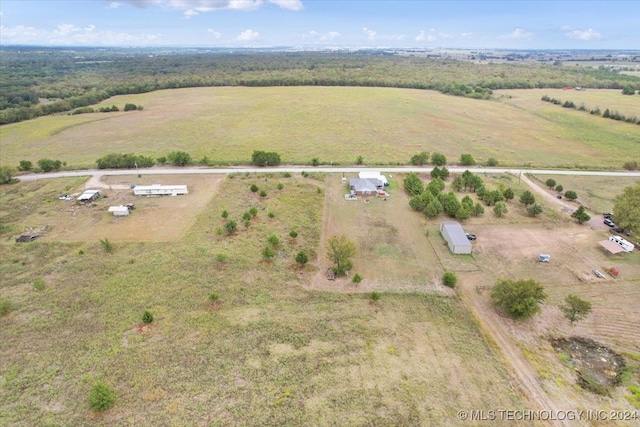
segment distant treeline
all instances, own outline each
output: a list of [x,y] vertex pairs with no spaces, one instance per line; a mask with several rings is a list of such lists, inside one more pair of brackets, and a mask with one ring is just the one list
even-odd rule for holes
[[0,124],[17,122],[40,116],[69,111],[96,104],[115,95],[144,93],[163,89],[220,86],[348,86],[391,87],[434,90],[453,95],[486,99],[497,89],[582,87],[616,89],[627,87],[640,90],[640,78],[621,74],[603,67],[596,69],[563,67],[559,65],[524,63],[477,64],[470,61],[403,56],[364,51],[348,53],[294,52],[193,53],[156,55],[136,51],[88,49],[78,51],[58,49],[32,49],[2,48],[0,52],[3,58],[0,68]]
[[619,121],[624,121],[629,123],[640,124],[640,119],[636,116],[626,116],[616,110],[612,112],[607,108],[603,113],[599,107],[590,110],[583,102],[578,107],[573,101],[567,100],[563,102],[558,99],[543,95],[541,99],[542,101],[549,102],[556,105],[560,105],[565,108],[570,108],[578,110],[588,112],[592,115],[596,116],[600,116],[604,118],[608,118]]

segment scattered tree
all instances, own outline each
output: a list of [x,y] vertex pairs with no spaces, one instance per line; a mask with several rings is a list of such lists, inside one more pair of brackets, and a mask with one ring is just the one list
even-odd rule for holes
[[265,190],[261,190],[259,193],[260,198],[261,197],[265,197],[267,196],[267,192]]
[[226,219],[227,217],[228,219],[229,214],[227,210],[223,210],[222,215],[221,213],[222,218]]
[[439,166],[444,166],[447,162],[446,156],[444,154],[438,153],[433,153],[431,156],[431,161],[434,165]]
[[527,319],[541,311],[540,304],[542,304],[546,298],[546,294],[543,287],[532,279],[515,281],[511,280],[499,280],[492,290],[491,297],[493,304],[506,312],[511,317],[517,320]]
[[8,167],[4,166],[0,166],[0,185],[8,184],[12,184],[18,181],[13,176],[13,171]]
[[508,209],[506,203],[504,202],[497,202],[494,207],[493,211],[494,213],[497,217],[501,217],[508,213]]
[[525,206],[531,205],[535,203],[535,197],[531,191],[530,190],[526,190],[520,197],[520,199],[519,199],[521,203],[525,204]]
[[497,159],[493,158],[489,158],[486,162],[486,165],[490,167],[493,167],[498,166],[499,163]]
[[294,239],[297,238],[298,234],[297,231],[293,230],[291,230],[289,234],[290,237]]
[[640,183],[630,186],[624,188],[621,194],[614,197],[614,204],[613,211],[616,222],[619,226],[627,230],[636,232],[640,230]]
[[472,215],[475,216],[480,216],[484,214],[485,210],[483,206],[478,202],[476,202],[476,203],[471,211]]
[[570,294],[565,297],[564,303],[559,306],[565,316],[570,322],[571,326],[584,318],[590,313],[592,309],[592,304],[588,301],[584,300],[573,294]]
[[445,167],[440,168],[436,166],[437,167],[434,167],[430,173],[431,178],[434,179],[439,178],[443,180],[446,180],[450,175],[450,174],[449,170]]
[[102,246],[105,251],[106,252],[110,254],[114,253],[115,249],[115,247],[114,243],[107,238],[106,238],[98,240]]
[[259,189],[257,185],[255,184],[251,184],[250,189],[250,191],[254,193],[258,192]]
[[311,161],[311,165],[314,166],[314,167],[319,165],[320,163],[319,158],[317,157],[313,157]]
[[461,155],[460,164],[463,165],[467,166],[476,165],[476,161],[475,160],[471,154],[463,154]]
[[254,218],[256,217],[258,213],[258,209],[254,206],[252,206],[248,211],[248,212],[252,218]]
[[555,188],[556,191],[560,193],[564,190],[564,187],[561,185],[557,185]]
[[576,200],[578,197],[577,193],[575,191],[569,190],[567,191],[566,191],[564,195],[565,197],[566,198],[570,200]]
[[628,161],[623,164],[623,168],[626,170],[631,170],[629,171],[637,170],[638,168],[638,162],[636,161]]
[[420,194],[424,191],[424,186],[422,182],[418,176],[414,172],[410,172],[403,181],[404,186],[405,190],[410,194],[408,195],[414,196]]
[[351,269],[353,265],[351,259],[356,253],[356,245],[352,242],[344,235],[337,235],[329,238],[328,240],[327,257],[336,265],[333,269],[335,274],[340,276],[345,275],[347,271]]
[[363,279],[363,277],[359,274],[356,273],[353,277],[352,282],[352,283],[357,284],[361,283]]
[[586,212],[584,206],[580,205],[578,209],[571,214],[571,217],[577,220],[579,222],[578,223],[582,224],[590,220],[592,218]]
[[229,220],[231,221],[226,222],[224,226],[225,229],[228,235],[233,235],[237,230],[237,223],[233,220]]
[[58,170],[62,167],[62,162],[59,160],[55,160],[44,158],[37,161],[39,169],[45,172],[57,171]]
[[18,170],[23,171],[30,171],[33,169],[33,165],[31,161],[27,160],[21,160],[19,163]]
[[443,210],[443,208],[442,204],[438,199],[434,198],[431,202],[428,203],[423,212],[426,217],[430,218],[434,218],[438,216]]
[[357,165],[361,165],[364,163],[364,159],[363,156],[359,155],[356,159],[356,163]]
[[277,189],[280,190],[282,190],[284,186],[283,183],[278,183],[277,185]]
[[370,295],[370,300],[375,303],[379,301],[381,299],[381,295],[380,293],[376,291],[372,291]]
[[506,188],[502,193],[505,200],[513,200],[515,196],[515,195],[514,191],[510,188]]
[[114,405],[116,401],[116,396],[114,391],[106,384],[100,381],[93,385],[89,393],[89,406],[92,411],[96,412],[100,412],[104,411],[108,409]]
[[275,248],[278,248],[280,245],[280,239],[275,234],[271,234],[268,238],[267,240],[270,245]]
[[531,217],[535,217],[543,212],[543,208],[540,204],[534,203],[534,204],[529,206],[526,208],[527,212]]
[[262,252],[263,259],[268,260],[270,260],[276,256],[276,250],[270,245],[266,245]]
[[410,160],[410,164],[413,165],[418,166],[422,166],[429,163],[429,153],[424,151],[420,153],[412,156]]
[[256,166],[276,166],[280,165],[281,161],[280,155],[276,152],[254,151],[252,155],[252,164]]
[[548,187],[553,188],[556,186],[556,182],[554,179],[548,178],[545,183]]
[[299,252],[298,252],[295,258],[295,260],[299,267],[304,267],[308,261],[308,256],[305,251],[301,251]]
[[445,188],[445,184],[441,177],[439,177],[434,179],[427,185],[425,189],[430,192],[435,196],[439,195]]

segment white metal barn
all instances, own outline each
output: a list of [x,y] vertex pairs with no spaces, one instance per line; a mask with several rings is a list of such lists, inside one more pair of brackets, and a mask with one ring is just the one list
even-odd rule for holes
[[147,186],[138,186],[134,187],[134,195],[139,196],[156,196],[167,195],[171,196],[184,195],[188,194],[187,185],[166,185],[155,184]]
[[121,206],[113,206],[109,207],[108,212],[112,212],[114,216],[125,216],[129,215],[129,208],[126,206]]
[[465,233],[461,225],[457,222],[441,222],[440,229],[441,234],[446,241],[452,253],[457,254],[470,254],[472,250],[472,246]]

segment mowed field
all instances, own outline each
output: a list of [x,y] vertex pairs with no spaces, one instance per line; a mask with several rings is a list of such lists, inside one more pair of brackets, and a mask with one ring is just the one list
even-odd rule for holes
[[[324,191],[333,189],[324,176],[232,175],[216,186],[203,177],[192,183],[194,194],[164,199],[151,207],[139,200],[131,216],[105,225],[116,229],[149,214],[168,227],[183,227],[171,220],[172,203],[206,199],[205,204],[195,204],[185,231],[172,241],[150,238],[131,243],[112,235],[116,251],[107,254],[94,234],[85,234],[85,240],[62,242],[51,237],[58,227],[47,228],[44,239],[16,246],[13,239],[27,222],[42,227],[61,214],[57,194],[84,187],[83,179],[45,180],[0,187],[0,200],[9,212],[2,219],[0,250],[0,300],[10,299],[14,308],[0,320],[0,425],[20,426],[47,425],[276,425],[467,425],[456,416],[459,409],[523,408],[528,406],[461,300],[451,293],[385,291],[377,304],[370,304],[367,293],[306,290],[320,268],[323,205],[334,202]],[[115,406],[101,415],[90,412],[87,401],[90,388],[99,379],[107,383],[118,395]],[[266,262],[261,254],[270,234],[280,237],[276,258]],[[311,262],[302,270],[295,265],[294,255],[303,249],[311,255]],[[150,310],[156,319],[150,326],[141,325],[142,311]],[[238,221],[238,233],[227,236],[224,223]],[[253,206],[258,214],[246,224],[240,217]],[[253,182],[268,193],[262,198],[248,189]],[[357,266],[368,280],[368,270],[359,257]],[[45,288],[37,291],[32,284],[41,277]],[[220,296],[216,305],[208,302],[211,291]],[[288,235],[292,229],[299,231],[295,239]],[[122,176],[112,186],[128,182]],[[401,217],[390,215],[389,225]],[[407,201],[397,198],[398,208]]]
[[624,162],[640,157],[640,126],[596,117],[540,101],[541,95],[571,99],[578,105],[583,102],[588,106],[615,109],[626,115],[640,116],[640,104],[635,97],[621,95],[619,91],[589,90],[584,92],[544,90],[499,91],[496,100],[487,101],[448,96],[432,91],[384,88],[340,87],[274,87],[262,88],[225,87],[168,90],[136,95],[120,96],[105,101],[102,105],[123,105],[130,102],[144,106],[144,111],[54,116],[0,127],[0,140],[2,144],[2,164],[15,167],[23,159],[34,161],[44,157],[63,160],[71,167],[93,167],[97,158],[110,152],[128,152],[158,157],[175,150],[187,151],[196,161],[206,156],[211,163],[224,164],[249,163],[253,150],[277,151],[284,163],[307,164],[315,157],[326,164],[353,164],[358,156],[362,156],[366,164],[406,164],[412,155],[422,151],[442,151],[453,163],[464,153],[471,153],[480,163],[494,157],[503,165],[530,165],[538,167],[568,167],[621,168]]

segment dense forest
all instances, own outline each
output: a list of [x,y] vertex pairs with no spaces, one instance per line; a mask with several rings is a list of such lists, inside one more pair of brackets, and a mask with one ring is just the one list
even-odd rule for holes
[[456,59],[421,57],[378,51],[332,52],[185,51],[152,52],[141,50],[85,48],[81,49],[4,47],[0,49],[0,124],[17,122],[40,116],[69,111],[97,103],[115,95],[140,93],[173,88],[215,86],[372,86],[438,90],[443,93],[474,98],[489,98],[494,89],[582,87],[593,88],[625,89],[633,93],[640,88],[640,78],[621,74],[608,68],[564,67],[556,63],[479,63]]

